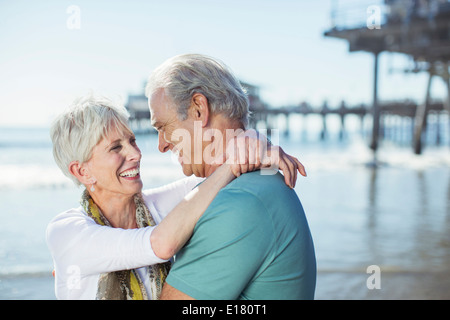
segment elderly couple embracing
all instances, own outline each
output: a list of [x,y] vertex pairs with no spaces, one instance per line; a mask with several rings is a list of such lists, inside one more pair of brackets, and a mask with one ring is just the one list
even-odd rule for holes
[[[51,129],[54,158],[63,173],[83,188],[79,206],[59,214],[48,224],[47,242],[53,258],[55,271],[55,292],[58,299],[152,300],[165,299],[208,299],[223,300],[246,299],[313,299],[316,280],[316,263],[313,242],[303,208],[294,188],[298,172],[306,176],[303,166],[296,158],[284,153],[282,149],[267,142],[264,136],[246,128],[249,112],[248,99],[238,80],[222,62],[207,56],[196,54],[184,54],[169,59],[152,72],[146,87],[152,125],[158,130],[158,147],[161,152],[171,151],[176,154],[186,178],[158,188],[144,190],[140,174],[141,153],[128,122],[126,110],[105,98],[82,97],[55,119]],[[266,167],[277,168],[268,172]]]

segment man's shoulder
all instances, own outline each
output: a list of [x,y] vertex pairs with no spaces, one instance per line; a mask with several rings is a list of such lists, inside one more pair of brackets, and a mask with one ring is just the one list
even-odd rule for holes
[[303,208],[299,199],[295,191],[287,186],[284,181],[284,177],[279,173],[269,175],[265,175],[258,171],[243,174],[221,190],[201,218],[202,222],[217,218],[223,223],[241,223],[241,224],[258,222],[259,226],[266,224],[267,228],[272,228],[271,225],[274,219],[282,221],[290,221],[297,218],[299,212],[303,213]]
[[283,176],[279,172],[267,171],[261,171],[259,170],[248,173],[243,174],[239,177],[234,180],[229,184],[223,188],[224,194],[228,191],[236,192],[239,191],[245,193],[257,195],[263,195],[267,192],[271,192],[275,189],[279,192],[285,192],[291,189],[285,185]]
[[[285,184],[284,177],[279,172],[256,171],[244,174],[237,178],[221,190],[221,191],[217,196],[219,199],[223,197],[228,198],[232,198],[233,202],[238,201],[255,201],[257,200],[263,203],[273,203],[289,201],[289,197],[297,199],[295,191],[290,188]],[[239,197],[236,195],[242,195]]]
[[270,211],[273,203],[278,201],[276,196],[269,197],[272,195],[284,192],[289,192],[290,188],[285,185],[283,177],[279,174],[271,175],[263,175],[258,171],[244,174],[230,183],[219,192],[206,211],[199,222],[203,222],[218,218],[223,221],[240,221],[241,223],[250,222],[254,222],[256,218],[260,223],[271,215]]
[[215,217],[220,217],[228,220],[233,219],[246,220],[253,219],[255,214],[261,214],[261,212],[265,210],[263,201],[258,193],[251,189],[247,188],[231,187],[233,188],[223,188],[217,195],[207,209],[202,218]]
[[283,182],[284,180],[282,175],[279,171],[275,171],[267,169],[258,170],[251,172],[246,173],[237,178],[228,185],[231,186],[246,186],[250,182],[257,182],[264,185],[268,184],[279,183]]

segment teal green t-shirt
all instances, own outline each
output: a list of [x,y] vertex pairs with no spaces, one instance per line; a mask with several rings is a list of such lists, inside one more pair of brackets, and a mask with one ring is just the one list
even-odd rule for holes
[[212,299],[230,300],[239,299],[253,299],[258,300],[271,299],[313,299],[316,281],[316,263],[313,243],[308,224],[301,204],[295,192],[285,185],[283,176],[278,173],[274,175],[261,175],[260,170],[242,175],[221,190],[198,222],[191,238],[184,248],[176,255],[175,262],[166,281],[173,287],[194,298],[203,300]]

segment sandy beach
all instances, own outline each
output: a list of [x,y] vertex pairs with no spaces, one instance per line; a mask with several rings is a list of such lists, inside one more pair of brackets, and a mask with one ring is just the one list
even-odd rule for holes
[[[364,272],[320,272],[319,270],[318,274],[315,300],[446,300],[450,299],[450,273],[442,271],[438,272],[382,272],[381,277],[381,288],[369,290],[366,285],[366,281],[369,275]],[[0,284],[2,290],[0,294],[0,299],[9,300],[55,300],[54,289],[54,284],[52,276],[33,276],[24,276],[20,279],[14,278],[5,278],[1,279]]]
[[450,272],[386,272],[381,274],[381,288],[369,290],[365,284],[369,275],[363,272],[359,273],[347,272],[319,272],[316,293],[316,300],[445,300],[450,299]]

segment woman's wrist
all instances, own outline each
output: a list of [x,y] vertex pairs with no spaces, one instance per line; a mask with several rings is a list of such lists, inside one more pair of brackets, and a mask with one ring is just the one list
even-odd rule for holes
[[217,168],[212,175],[216,175],[214,176],[217,177],[218,180],[222,181],[226,184],[230,182],[234,179],[236,178],[236,177],[232,170],[232,165],[227,163],[224,163]]

